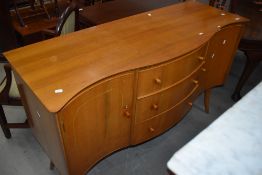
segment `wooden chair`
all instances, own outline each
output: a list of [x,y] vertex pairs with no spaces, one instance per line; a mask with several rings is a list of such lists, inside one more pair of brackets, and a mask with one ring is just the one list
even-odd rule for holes
[[55,29],[54,30],[48,29],[42,30],[43,37],[46,38],[46,36],[49,36],[54,37],[62,35],[73,32],[79,28],[78,20],[79,10],[78,6],[76,2],[72,1],[64,11],[59,18]]
[[[227,0],[209,0],[209,5],[223,10],[225,9],[225,5]],[[178,0],[184,2],[188,0]]]
[[4,134],[6,138],[11,138],[11,135],[10,128],[29,128],[29,126],[27,120],[23,123],[8,123],[6,118],[5,113],[3,109],[3,105],[14,106],[22,106],[22,102],[21,101],[20,96],[16,83],[15,79],[10,66],[9,64],[5,64],[1,63],[4,68],[6,74],[3,80],[1,81],[0,86],[0,124]]
[[[25,16],[23,16],[20,14],[18,6],[19,0],[12,0],[11,3],[12,4],[16,15],[20,25],[23,27],[27,26],[26,25],[26,22],[25,24],[24,19],[33,17],[33,16],[45,14],[46,15],[48,19],[52,19],[51,18],[45,5],[44,0],[26,0],[30,6],[31,10],[33,13],[33,14]],[[38,1],[39,1],[40,9],[37,9],[35,6],[35,2]],[[55,5],[55,9],[57,6],[57,0],[54,1]],[[23,8],[25,8],[24,6]]]
[[225,9],[226,0],[209,0],[209,5],[223,10]]

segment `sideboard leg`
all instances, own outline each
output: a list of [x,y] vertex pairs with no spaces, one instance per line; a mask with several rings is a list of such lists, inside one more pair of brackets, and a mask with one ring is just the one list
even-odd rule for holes
[[54,170],[55,165],[54,164],[51,160],[50,162],[50,170]]
[[208,89],[204,91],[204,100],[205,112],[208,113],[209,113],[209,106],[211,91],[211,89]]

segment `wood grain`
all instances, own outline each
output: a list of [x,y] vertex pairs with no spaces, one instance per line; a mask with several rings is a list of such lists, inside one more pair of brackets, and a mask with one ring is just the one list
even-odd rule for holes
[[132,104],[134,73],[128,73],[123,75],[117,76],[106,80],[87,90],[80,94],[66,106],[63,110],[58,113],[64,143],[68,161],[68,165],[70,174],[83,174],[95,164],[99,160],[103,157],[121,148],[126,147],[130,144],[130,139],[131,117],[134,117],[132,110]]
[[233,57],[234,57],[236,50],[238,45],[235,43],[239,43],[240,39],[240,33],[243,33],[243,26],[241,25],[236,25],[234,26],[229,26],[223,29],[221,29],[221,32],[216,33],[214,37],[211,40],[209,44],[209,48],[206,57],[206,62],[207,72],[206,70],[204,85],[205,83],[205,90],[206,89],[223,84],[230,70],[233,59],[229,59]]
[[85,174],[94,164],[107,155],[119,149],[146,141],[162,133],[181,120],[193,105],[193,102],[202,91],[206,91],[205,104],[207,110],[210,96],[210,88],[223,84],[230,68],[233,58],[247,19],[235,16],[195,2],[188,2],[151,11],[149,16],[145,13],[116,21],[15,50],[5,53],[15,70],[19,85],[23,86],[24,92],[29,108],[33,132],[47,153],[51,160],[62,174]]
[[138,76],[138,97],[139,99],[144,97],[145,96],[152,95],[152,93],[156,93],[173,85],[178,83],[189,76],[193,71],[194,70],[202,64],[204,60],[203,60],[206,53],[206,45],[205,45],[200,48],[196,50],[193,51],[193,52],[165,64],[161,64],[160,66],[155,66],[151,68],[146,69],[139,71]]
[[[147,13],[143,13],[87,29],[64,36],[45,41],[4,53],[7,58],[15,70],[46,108],[50,112],[58,112],[69,101],[80,92],[91,85],[109,76],[115,75],[119,73],[160,63],[176,58],[188,53],[206,43],[217,31],[217,26],[225,26],[232,23],[246,22],[247,19],[232,14],[221,15],[222,11],[213,8],[196,2],[187,2],[151,11],[151,17]],[[57,89],[63,89],[63,93],[57,94],[53,92]],[[239,20],[235,20],[235,17],[239,17]],[[203,36],[198,34],[203,32]]]
[[56,126],[58,126],[57,118],[57,114],[48,112],[45,107],[41,104],[34,94],[30,90],[20,78],[19,76],[15,75],[17,83],[20,87],[20,90],[23,90],[23,93],[26,97],[26,103],[24,103],[26,109],[29,114],[29,123],[34,135],[50,159],[54,164],[57,168],[60,174],[67,175],[68,173],[66,158],[63,144],[62,139],[60,136],[60,128]]

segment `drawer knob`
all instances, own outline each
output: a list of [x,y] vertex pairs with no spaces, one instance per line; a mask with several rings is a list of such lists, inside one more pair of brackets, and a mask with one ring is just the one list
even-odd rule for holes
[[191,108],[193,106],[192,102],[188,102],[188,104]]
[[155,83],[157,84],[161,84],[162,83],[161,79],[157,78],[155,78]]
[[157,110],[159,108],[157,104],[153,104],[152,107],[152,109]]
[[201,61],[205,60],[204,59],[204,57],[200,56],[197,58]]
[[195,84],[198,84],[200,82],[197,80],[193,80],[194,85]]
[[150,132],[154,132],[156,130],[154,128],[150,127],[149,130]]
[[124,111],[124,115],[128,118],[130,118],[131,115],[129,111]]
[[200,69],[204,72],[206,72],[206,69],[204,68]]

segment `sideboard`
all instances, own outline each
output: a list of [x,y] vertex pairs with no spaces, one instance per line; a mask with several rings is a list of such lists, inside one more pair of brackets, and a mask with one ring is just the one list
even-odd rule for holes
[[144,142],[161,134],[181,120],[190,109],[194,100],[201,92],[205,92],[205,106],[207,111],[211,88],[223,84],[228,73],[241,36],[248,19],[225,12],[197,2],[185,2],[132,16],[86,29],[66,35],[10,51],[4,54],[12,66],[33,133],[53,163],[61,174],[81,175],[85,173],[102,158],[119,149]]

